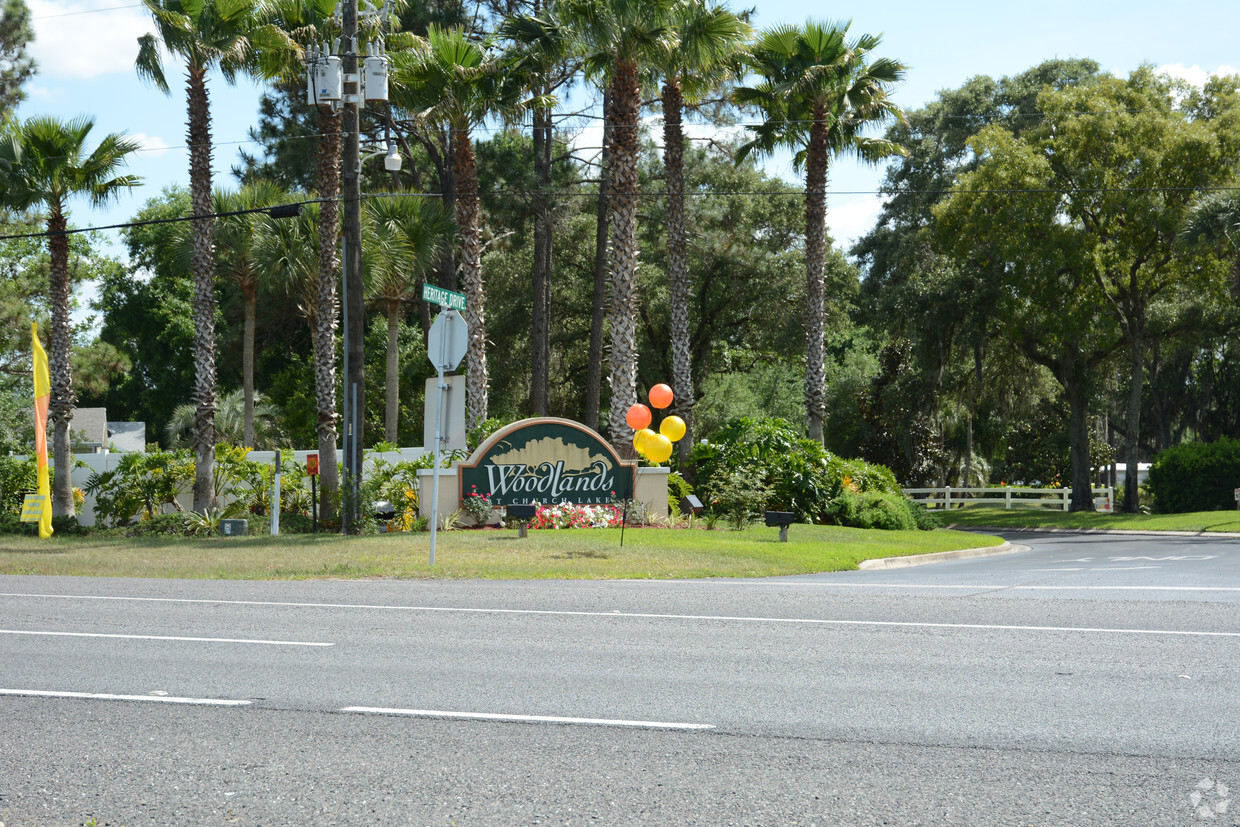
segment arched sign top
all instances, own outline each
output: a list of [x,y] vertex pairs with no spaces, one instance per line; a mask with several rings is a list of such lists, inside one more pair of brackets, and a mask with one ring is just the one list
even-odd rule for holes
[[558,418],[532,418],[513,423],[499,430],[479,446],[467,461],[459,465],[460,490],[462,498],[471,494],[489,496],[493,505],[574,503],[579,504],[601,504],[632,498],[637,466],[635,461],[625,460],[595,431],[577,422]]

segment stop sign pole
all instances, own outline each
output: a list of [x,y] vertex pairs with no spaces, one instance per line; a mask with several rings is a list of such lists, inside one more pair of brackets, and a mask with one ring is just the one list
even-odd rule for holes
[[458,311],[465,309],[465,296],[428,284],[423,286],[423,300],[442,305],[445,309],[438,315],[428,334],[427,349],[429,359],[435,367],[438,374],[435,434],[435,447],[432,483],[432,499],[430,521],[430,541],[429,564],[435,565],[436,539],[438,512],[439,482],[442,446],[445,439],[442,433],[444,391],[450,387],[444,380],[445,372],[456,368],[465,354],[467,347],[467,325]]

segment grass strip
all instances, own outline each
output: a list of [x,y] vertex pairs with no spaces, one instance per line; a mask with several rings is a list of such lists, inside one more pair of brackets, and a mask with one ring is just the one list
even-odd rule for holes
[[334,535],[298,535],[228,538],[142,538],[54,537],[48,540],[15,536],[0,538],[0,574],[213,579],[420,578],[523,579],[648,579],[775,576],[855,569],[862,560],[1001,545],[1001,538],[949,530],[926,532],[871,531],[829,526],[793,525],[787,543],[778,542],[778,529],[755,525],[742,531],[687,529],[626,529],[622,548],[619,529],[534,530],[520,540],[515,530],[462,530],[438,533],[435,567],[429,565],[429,535],[424,533],[349,537]]
[[1240,511],[1216,511],[1175,514],[1137,514],[1089,512],[1066,512],[1043,509],[1006,509],[980,505],[970,505],[941,514],[945,522],[962,527],[1033,528],[1096,529],[1151,531],[1240,532]]

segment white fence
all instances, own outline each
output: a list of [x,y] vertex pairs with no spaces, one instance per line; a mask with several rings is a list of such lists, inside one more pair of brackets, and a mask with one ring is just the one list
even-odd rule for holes
[[[1071,496],[1071,488],[1050,488],[1002,487],[968,488],[951,486],[939,488],[904,488],[904,493],[928,508],[948,510],[968,504],[1003,505],[1004,509],[1023,508],[1036,508],[1069,511]],[[1094,506],[1098,511],[1110,513],[1113,509],[1114,488],[1093,486]]]

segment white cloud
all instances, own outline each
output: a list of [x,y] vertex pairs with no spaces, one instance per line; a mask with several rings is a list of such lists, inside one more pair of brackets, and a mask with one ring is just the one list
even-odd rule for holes
[[30,51],[38,62],[39,76],[84,79],[120,72],[133,75],[138,48],[137,39],[154,28],[152,22],[142,6],[134,8],[115,8],[117,0],[28,0],[36,36]]
[[170,147],[169,143],[162,138],[157,136],[150,136],[141,132],[137,132],[128,135],[129,138],[138,142],[145,156],[151,158],[163,156],[168,151]]
[[1240,74],[1240,70],[1233,67],[1224,65],[1212,70],[1208,70],[1196,65],[1187,68],[1181,63],[1158,66],[1157,71],[1168,76],[1186,81],[1197,87],[1202,87],[1210,77]]
[[33,100],[48,101],[66,97],[63,88],[54,88],[42,85],[34,84],[25,87],[28,97]]

